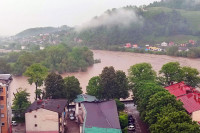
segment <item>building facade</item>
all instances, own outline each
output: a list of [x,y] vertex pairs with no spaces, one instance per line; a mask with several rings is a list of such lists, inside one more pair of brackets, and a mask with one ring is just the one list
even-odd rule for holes
[[67,100],[53,99],[47,99],[45,100],[40,100],[36,101],[32,104],[30,106],[27,110],[25,114],[26,133],[64,133],[65,129],[66,117],[65,115],[67,110],[66,106],[67,104]]
[[1,114],[0,119],[0,133],[11,133],[12,131],[12,124],[11,126],[12,118],[11,101],[11,97],[10,90],[9,86],[12,80],[12,76],[9,74],[0,74],[0,116]]

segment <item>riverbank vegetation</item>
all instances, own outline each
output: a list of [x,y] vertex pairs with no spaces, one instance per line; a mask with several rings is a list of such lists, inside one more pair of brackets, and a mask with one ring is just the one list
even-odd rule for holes
[[[193,122],[189,115],[186,112],[183,107],[183,103],[179,101],[177,101],[175,96],[172,95],[159,84],[160,82],[156,76],[155,72],[152,68],[150,64],[146,63],[140,63],[142,64],[137,64],[132,66],[129,70],[129,80],[133,87],[134,100],[137,105],[138,105],[137,108],[140,113],[140,116],[142,120],[148,124],[152,133],[171,132],[169,133],[178,132],[192,132],[199,133],[200,131],[198,124],[195,122]],[[166,64],[165,64],[160,72],[167,81],[171,80],[176,81],[180,80],[176,77],[180,74],[179,72],[182,68],[184,72],[185,69],[180,67],[178,63],[171,62]],[[174,69],[176,70],[175,75],[169,74],[174,72],[173,68]],[[171,67],[169,66],[175,66],[173,67],[169,68]],[[193,68],[189,69],[193,70]],[[184,76],[182,77],[186,77],[188,76]]]
[[0,72],[3,73],[11,73],[20,76],[27,70],[25,69],[35,63],[39,63],[48,68],[49,71],[56,71],[60,73],[68,72],[85,71],[87,70],[87,67],[93,65],[94,61],[93,57],[93,53],[86,47],[70,47],[64,44],[60,44],[55,46],[50,46],[46,48],[43,50],[38,50],[30,52],[30,51],[13,52],[9,53],[4,56],[0,58]]

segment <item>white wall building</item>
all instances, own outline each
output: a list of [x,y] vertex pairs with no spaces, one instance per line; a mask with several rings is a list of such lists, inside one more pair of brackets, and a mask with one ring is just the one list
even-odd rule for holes
[[67,102],[66,100],[54,99],[49,99],[45,100],[39,100],[34,102],[27,110],[25,114],[26,133],[64,133],[65,130],[64,123],[66,123],[65,115],[67,110],[66,108]]

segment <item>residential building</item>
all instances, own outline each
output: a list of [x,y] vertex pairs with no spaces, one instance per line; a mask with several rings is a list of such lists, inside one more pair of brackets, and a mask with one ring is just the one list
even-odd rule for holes
[[192,120],[195,121],[200,122],[200,93],[198,93],[192,92],[194,93],[190,93],[179,97],[177,99],[182,101],[183,102],[183,106],[187,112],[187,113],[191,115]]
[[187,112],[191,117],[193,121],[195,121],[200,122],[200,92],[199,92],[194,88],[185,84],[184,82],[180,82],[180,83],[173,84],[169,86],[165,87],[165,89],[169,91],[172,95],[176,96],[176,99],[181,101],[183,104],[183,106]]
[[165,42],[163,42],[162,41],[161,46],[165,47],[169,45]]
[[65,132],[66,118],[65,120],[66,116],[67,108],[66,109],[67,104],[67,100],[61,99],[46,99],[44,100],[38,100],[31,104],[25,113],[25,119],[26,129],[26,133],[63,133]]
[[171,85],[164,88],[167,90],[173,95],[177,97],[182,96],[188,93],[195,88],[192,87],[187,85],[182,81],[183,82],[181,82],[174,84]]
[[[98,101],[96,98],[96,97],[84,94],[80,95],[78,95],[74,102],[76,103],[76,113],[78,120],[79,125],[80,123],[80,133],[121,133],[121,129],[120,125],[119,120],[116,103],[115,102],[114,100],[106,101]],[[78,106],[78,111],[77,109]]]
[[0,74],[0,131],[1,131],[0,133],[10,133],[12,132],[11,121],[12,123],[12,118],[11,101],[11,97],[10,88],[9,86],[12,80],[12,75],[8,74]]

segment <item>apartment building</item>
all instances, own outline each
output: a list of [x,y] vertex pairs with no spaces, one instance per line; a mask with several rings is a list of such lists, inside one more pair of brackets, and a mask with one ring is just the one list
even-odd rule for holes
[[12,75],[8,74],[0,74],[0,133],[11,133],[12,131],[11,125],[12,119],[11,100],[10,88],[9,87],[12,80]]

